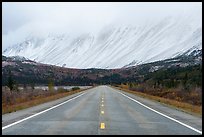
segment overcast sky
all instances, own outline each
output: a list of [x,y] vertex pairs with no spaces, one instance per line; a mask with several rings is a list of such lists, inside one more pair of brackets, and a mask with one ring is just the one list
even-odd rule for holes
[[119,23],[139,24],[144,20],[148,18],[153,20],[167,15],[179,14],[194,10],[202,10],[202,3],[200,2],[191,3],[189,2],[183,3],[185,2],[177,3],[179,2],[172,3],[166,2],[160,3],[162,2],[143,2],[145,3],[137,2],[129,3],[123,2],[83,2],[68,2],[64,3],[60,2],[52,2],[48,3],[38,2],[2,2],[2,29],[3,37],[13,36],[13,38],[18,36],[24,32],[29,32],[33,29],[38,35],[48,31],[53,32],[59,32],[63,31],[66,32],[71,30],[77,32],[86,31],[90,30],[95,31],[106,25],[113,23]]

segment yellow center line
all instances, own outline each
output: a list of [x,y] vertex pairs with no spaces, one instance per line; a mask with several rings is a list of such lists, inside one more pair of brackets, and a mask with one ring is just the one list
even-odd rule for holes
[[105,123],[101,123],[100,126],[101,129],[105,129]]
[[104,114],[104,111],[101,111],[101,114]]
[[101,106],[103,107],[105,105],[102,104]]

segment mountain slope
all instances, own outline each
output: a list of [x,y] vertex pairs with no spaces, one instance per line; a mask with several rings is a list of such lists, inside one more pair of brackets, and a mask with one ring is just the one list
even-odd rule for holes
[[27,59],[23,57],[15,57],[17,56],[10,57],[2,56],[2,85],[6,84],[9,74],[10,69],[14,78],[19,84],[35,82],[37,84],[47,84],[50,78],[54,79],[56,85],[76,85],[74,84],[80,85],[105,84],[116,83],[114,84],[120,83],[133,82],[138,81],[142,81],[144,76],[149,75],[153,72],[154,73],[158,71],[162,71],[175,70],[173,71],[181,70],[185,70],[189,68],[197,68],[202,69],[202,50],[195,51],[190,54],[180,56],[170,59],[163,60],[135,66],[130,67],[126,68],[116,69],[73,69],[40,63]]
[[4,50],[2,54],[6,56],[23,56],[32,60],[35,60],[39,62],[72,68],[78,68],[82,69],[89,68],[119,68],[137,65],[170,58],[178,56],[189,52],[189,54],[195,50],[202,50],[202,26],[199,19],[193,16],[187,16],[181,17],[166,17],[153,22],[146,22],[142,25],[113,25],[107,26],[102,30],[97,33],[84,33],[77,35],[72,35],[72,33],[65,33],[58,35],[50,34],[43,38],[30,36],[20,43],[17,43]]

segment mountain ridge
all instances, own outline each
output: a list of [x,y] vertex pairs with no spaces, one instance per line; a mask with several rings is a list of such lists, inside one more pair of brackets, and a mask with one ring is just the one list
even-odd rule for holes
[[174,17],[166,17],[154,23],[148,22],[140,26],[135,25],[113,25],[107,26],[99,32],[94,34],[88,32],[72,36],[72,33],[50,34],[45,37],[40,37],[28,36],[24,41],[15,44],[4,50],[2,54],[6,56],[23,56],[32,60],[39,62],[53,65],[64,66],[68,68],[77,68],[81,69],[92,68],[112,69],[138,65],[175,57],[183,54],[187,52],[191,52],[195,49],[202,50],[202,26],[200,26],[199,21],[194,19],[194,17],[186,16],[181,19]]
[[2,56],[2,82],[3,86],[6,83],[8,75],[8,70],[11,70],[13,76],[19,84],[27,83],[27,84],[33,81],[37,84],[46,84],[50,78],[54,79],[55,83],[58,85],[76,84],[81,85],[105,84],[115,83],[115,84],[119,83],[123,83],[133,81],[142,80],[142,77],[161,70],[166,71],[169,69],[176,71],[176,70],[184,68],[198,66],[202,69],[202,50],[195,50],[195,52],[191,52],[191,54],[184,54],[180,56],[170,59],[163,60],[140,65],[117,69],[98,69],[94,68],[86,69],[68,68],[52,65],[39,63],[22,57],[10,57]]

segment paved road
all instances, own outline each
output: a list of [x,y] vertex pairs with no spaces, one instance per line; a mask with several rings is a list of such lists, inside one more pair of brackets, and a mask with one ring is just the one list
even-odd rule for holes
[[151,134],[155,135],[160,134],[164,135],[169,134],[178,135],[176,134],[189,135],[197,135],[202,134],[202,118],[196,117],[152,101],[141,98],[131,94],[127,93],[111,88],[107,86],[101,86],[85,91],[79,94],[70,100],[70,98],[68,101],[46,110],[42,112],[42,111],[28,117],[22,121],[17,121],[20,123],[15,123],[12,125],[2,127],[2,134],[19,134],[23,135],[25,134],[44,135],[55,134],[59,135],[68,134],[74,135],[75,134],[91,135],[106,134],[117,134],[121,135],[127,134],[144,135]]

